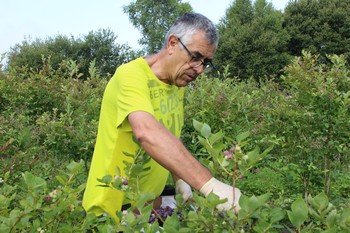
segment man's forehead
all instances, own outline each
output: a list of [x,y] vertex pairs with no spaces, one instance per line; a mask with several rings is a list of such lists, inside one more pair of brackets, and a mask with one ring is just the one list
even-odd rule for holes
[[210,43],[206,36],[204,32],[200,31],[196,33],[192,36],[192,37],[188,44],[191,49],[192,49],[191,52],[196,56],[204,58],[210,58],[212,57],[216,50],[216,45]]

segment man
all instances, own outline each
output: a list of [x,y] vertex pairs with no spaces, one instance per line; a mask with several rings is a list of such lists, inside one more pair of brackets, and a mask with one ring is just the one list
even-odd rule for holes
[[[218,206],[219,209],[230,209],[234,204],[238,209],[239,190],[235,188],[235,200],[233,200],[233,188],[213,178],[209,170],[200,164],[185,147],[179,139],[183,121],[183,107],[184,87],[197,78],[211,62],[218,45],[218,37],[216,29],[212,22],[203,15],[194,13],[188,13],[178,19],[168,32],[162,48],[158,53],[137,59],[119,67],[107,86],[103,98],[96,144],[83,201],[83,205],[86,210],[97,214],[108,213],[116,219],[116,211],[120,210],[125,203],[123,191],[100,187],[97,179],[109,174],[113,176],[118,166],[123,176],[125,167],[123,160],[131,161],[125,154],[135,154],[140,145],[152,160],[146,165],[151,168],[147,175],[142,177],[139,182],[140,191],[144,193],[153,193],[156,197],[160,195],[166,183],[169,173],[172,173],[177,192],[183,195],[185,200],[192,195],[191,187],[199,191],[206,196],[212,192],[222,199],[227,198],[227,202]],[[133,137],[137,139],[138,143],[134,141]]]

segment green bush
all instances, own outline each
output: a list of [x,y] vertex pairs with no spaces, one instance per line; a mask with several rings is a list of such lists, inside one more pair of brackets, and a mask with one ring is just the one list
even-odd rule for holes
[[[115,225],[108,216],[86,216],[81,206],[81,196],[86,178],[88,165],[95,141],[100,103],[107,80],[102,78],[92,61],[89,68],[89,75],[86,80],[81,80],[79,67],[73,60],[62,63],[59,69],[53,69],[49,59],[43,59],[43,69],[36,71],[25,68],[12,69],[0,75],[0,171],[0,228],[1,232],[67,231],[86,232],[144,230],[150,232],[199,232],[208,231],[229,232],[234,231],[258,232],[301,231],[308,232],[346,232],[349,228],[349,181],[348,177],[349,147],[349,72],[343,57],[331,56],[332,66],[319,65],[316,56],[305,53],[303,57],[295,59],[294,63],[287,67],[282,83],[248,80],[240,82],[234,79],[219,80],[204,76],[187,89],[185,104],[185,125],[182,139],[190,150],[205,166],[209,167],[215,177],[240,188],[245,194],[241,201],[242,210],[237,216],[232,212],[218,212],[214,207],[220,202],[215,195],[205,198],[195,193],[193,202],[178,206],[173,215],[162,222],[163,226],[148,223],[152,207],[145,204],[148,195],[138,198],[137,207],[144,215],[135,215],[130,209],[119,214],[123,224]],[[73,159],[78,160],[85,157],[85,162],[73,163],[65,167]],[[231,159],[224,158],[230,152]]]
[[84,158],[88,160],[92,153],[96,135],[100,104],[107,81],[98,75],[92,63],[90,67],[90,77],[84,81],[71,76],[72,70],[67,69],[54,70],[50,68],[50,64],[46,62],[47,69],[36,72],[25,69],[9,70],[0,81],[0,135],[0,157],[1,161],[0,166],[1,171],[16,173],[16,180],[21,172],[32,170],[35,165],[47,160],[53,162],[53,168],[57,167],[59,160],[63,162],[73,158]]
[[[257,195],[261,195],[265,193],[271,193],[277,195],[286,192],[286,190],[284,190],[287,186],[295,192],[299,189],[296,187],[291,187],[291,183],[287,183],[285,177],[279,172],[275,172],[277,171],[267,167],[263,167],[261,168],[257,168],[247,175],[240,180],[240,187],[245,193],[249,193]],[[278,162],[273,165],[280,165]]]
[[[9,173],[5,174],[0,183],[0,232],[85,232],[89,230],[97,231],[105,229],[114,225],[111,219],[107,217],[98,218],[92,215],[86,215],[81,205],[82,192],[86,185],[77,178],[82,174],[84,164],[81,160],[80,163],[72,162],[63,170],[58,173],[55,178],[60,183],[56,187],[50,188],[46,180],[27,171],[21,174],[20,182],[13,184],[9,181]],[[50,177],[48,181],[52,182],[55,177]]]
[[55,70],[59,69],[60,65],[63,61],[73,60],[77,62],[84,77],[86,78],[89,72],[89,67],[91,62],[95,60],[98,71],[105,77],[114,74],[116,67],[125,62],[139,55],[126,45],[120,45],[116,43],[117,37],[113,31],[109,29],[101,29],[97,31],[92,31],[80,38],[77,38],[60,35],[47,38],[43,40],[38,38],[34,40],[27,39],[12,47],[8,53],[8,57],[7,68],[14,69],[18,69],[25,67],[36,72],[44,68],[42,61],[43,57],[51,59],[52,68]]
[[[221,80],[203,76],[189,89],[186,95],[185,110],[186,117],[183,138],[186,145],[200,157],[203,157],[198,149],[198,143],[194,136],[190,120],[194,118],[206,122],[214,128],[220,128],[229,137],[247,131],[251,133],[252,146],[262,146],[268,143],[274,144],[274,148],[271,152],[269,157],[259,165],[260,168],[276,162],[282,164],[276,168],[284,177],[291,177],[298,187],[302,187],[305,196],[318,193],[322,190],[329,195],[336,183],[332,183],[332,171],[350,172],[346,165],[349,161],[349,142],[350,128],[348,122],[350,117],[349,100],[349,72],[343,56],[331,56],[332,65],[328,66],[317,64],[317,57],[305,52],[303,57],[294,59],[294,63],[287,67],[281,84],[265,81],[257,82],[251,79],[244,82],[239,82],[229,79]],[[348,199],[349,193],[343,193]],[[287,185],[283,190],[290,190]]]
[[287,47],[290,36],[285,28],[283,28],[283,14],[272,6],[272,4],[265,0],[258,0],[254,1],[248,0],[235,0],[229,7],[226,12],[225,16],[221,21],[218,26],[220,37],[220,42],[215,60],[221,66],[227,67],[230,72],[241,79],[247,79],[253,76],[256,80],[263,79],[265,76],[271,78],[278,78],[284,66],[290,62],[290,57],[287,52]]

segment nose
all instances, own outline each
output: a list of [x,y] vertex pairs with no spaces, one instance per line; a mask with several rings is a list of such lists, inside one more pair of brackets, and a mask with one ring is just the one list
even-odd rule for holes
[[193,67],[193,68],[199,76],[201,74],[205,71],[203,70],[205,70],[204,65],[201,65],[197,67]]

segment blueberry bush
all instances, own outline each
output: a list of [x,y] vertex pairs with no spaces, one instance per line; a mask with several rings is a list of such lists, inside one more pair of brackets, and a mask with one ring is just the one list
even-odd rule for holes
[[81,205],[82,196],[95,140],[101,99],[107,80],[100,76],[92,61],[88,74],[81,73],[75,61],[64,61],[58,69],[53,69],[49,59],[43,59],[43,70],[37,71],[24,67],[0,73],[0,232],[230,232],[349,232],[350,226],[349,186],[350,91],[349,70],[342,56],[330,56],[331,65],[319,64],[317,56],[304,52],[302,57],[295,58],[292,64],[286,67],[281,82],[247,80],[243,83],[234,78],[224,78],[232,75],[227,72],[216,74],[222,78],[214,79],[208,74],[201,77],[187,89],[185,104],[185,123],[182,140],[195,157],[211,170],[215,177],[241,189],[243,194],[240,200],[241,209],[237,214],[232,211],[219,211],[214,207],[223,201],[213,194],[205,198],[196,191],[190,201],[183,203],[181,196],[176,196],[177,204],[176,208],[163,207],[154,209],[149,200],[155,197],[137,191],[137,175],[148,170],[144,165],[150,158],[141,151],[137,154],[135,162],[128,165],[128,176],[100,177],[101,185],[109,188],[125,190],[132,204],[128,209],[118,212],[119,224],[107,215],[97,216],[85,213]]

